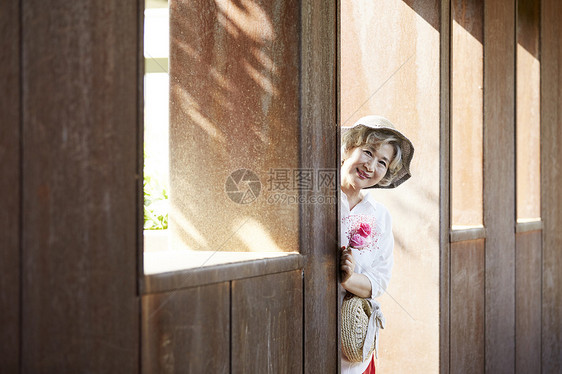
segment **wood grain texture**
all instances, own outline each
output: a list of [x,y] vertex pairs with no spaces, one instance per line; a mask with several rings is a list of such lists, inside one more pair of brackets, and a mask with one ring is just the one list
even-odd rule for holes
[[194,268],[186,270],[146,275],[144,276],[141,292],[145,294],[161,292],[204,285],[232,280],[261,276],[267,274],[279,273],[303,268],[304,260],[302,255],[296,254],[278,258],[261,259],[237,263],[228,263],[214,266]]
[[557,373],[562,372],[562,305],[562,246],[562,190],[562,174],[560,170],[562,159],[560,148],[562,141],[562,43],[560,39],[562,32],[562,2],[555,0],[542,0],[541,5],[541,189],[541,198],[542,204],[541,213],[544,224],[543,236],[542,283],[542,372],[547,373]]
[[[539,59],[540,25],[540,0],[517,0],[517,7],[516,108],[516,193],[516,206],[517,218],[531,218],[540,217],[540,192],[541,188],[540,173],[540,63]],[[515,373],[541,373],[541,308],[542,252],[542,230],[522,231],[526,228],[541,227],[542,221],[517,223],[516,232],[515,315],[516,319],[515,342]]]
[[515,237],[514,233],[515,221],[515,171],[514,152],[515,70],[515,2],[508,0],[501,1],[486,1],[484,6],[484,224],[487,233],[486,242],[486,373],[514,373],[515,351],[515,291]]
[[145,149],[144,142],[144,129],[145,123],[144,110],[144,96],[145,92],[144,85],[145,78],[144,37],[145,0],[136,0],[137,6],[137,78],[137,87],[139,87],[136,98],[137,102],[137,118],[136,137],[137,141],[136,154],[137,179],[136,186],[137,224],[136,232],[137,252],[137,295],[142,294],[144,267],[144,209],[144,153]]
[[542,231],[532,231],[516,234],[516,308],[515,312],[516,318],[516,373],[541,373],[541,263]]
[[2,209],[0,216],[0,284],[0,320],[2,324],[0,331],[0,372],[10,373],[19,371],[20,323],[20,222],[21,214],[20,210],[21,166],[20,153],[21,111],[20,92],[20,54],[21,50],[20,25],[20,1],[5,1],[0,4],[0,71],[0,146],[0,161],[2,165],[0,179],[0,194],[3,198]]
[[451,244],[451,283],[450,340],[451,344],[450,351],[450,373],[483,373],[485,349],[484,342],[485,303],[484,286],[485,271],[484,262],[484,238],[470,241],[459,242]]
[[[337,2],[323,2],[315,0],[301,1],[301,62],[300,74],[301,78],[300,107],[300,168],[335,168],[339,165],[337,152],[339,148],[337,128],[336,97],[336,48],[337,44],[336,25]],[[335,204],[302,204],[300,214],[300,242],[301,254],[306,256],[304,276],[304,293],[305,297],[304,314],[305,323],[304,338],[304,373],[332,373],[337,372],[340,360],[338,336],[337,274],[336,259],[338,244],[338,212]],[[335,191],[325,191],[330,196],[338,196]]]
[[451,89],[450,85],[451,63],[450,44],[451,32],[450,27],[451,17],[450,1],[441,1],[440,18],[440,125],[439,153],[440,157],[440,177],[439,206],[440,218],[439,235],[440,261],[439,270],[440,274],[439,295],[439,373],[448,374],[450,370],[450,291],[451,284],[450,279],[450,254],[451,246],[449,242],[449,234],[451,225],[450,198],[450,124],[450,110],[451,104],[450,93]]
[[232,338],[231,343],[232,373],[303,373],[303,333],[302,329],[303,323],[302,271],[297,271],[276,274],[255,278],[232,281]]
[[70,3],[58,0],[47,3],[33,0],[23,3],[23,167],[22,356],[22,372],[84,372],[127,373],[139,371],[139,300],[137,296],[137,210],[136,189],[138,58],[138,10],[136,2],[107,1],[99,3],[81,0]]
[[230,282],[193,288],[185,290],[142,296],[142,373],[230,373],[229,357],[230,353]]

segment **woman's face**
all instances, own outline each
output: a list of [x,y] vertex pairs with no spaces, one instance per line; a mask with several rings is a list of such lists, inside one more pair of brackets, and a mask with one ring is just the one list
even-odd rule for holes
[[376,149],[372,146],[367,144],[362,146],[351,149],[343,155],[344,159],[341,169],[341,185],[343,189],[351,188],[356,190],[374,186],[385,176],[394,153],[394,147],[390,144],[385,144]]

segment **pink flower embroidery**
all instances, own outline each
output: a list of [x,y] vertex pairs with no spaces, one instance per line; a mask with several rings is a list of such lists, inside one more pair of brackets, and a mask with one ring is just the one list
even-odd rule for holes
[[367,243],[367,239],[371,232],[371,228],[369,224],[365,223],[361,223],[358,228],[350,233],[349,246],[353,247],[357,249],[361,249],[365,247]]
[[[341,222],[342,226],[346,228],[341,234],[347,238],[348,247],[352,247],[350,240],[354,234],[366,234],[370,229],[370,232],[367,237],[363,236],[365,239],[365,243],[363,247],[359,249],[358,254],[361,255],[365,252],[370,252],[379,249],[379,240],[382,234],[381,230],[375,218],[370,215],[359,214],[342,217]],[[362,226],[363,224],[363,230],[360,230]]]
[[358,234],[365,238],[369,236],[371,233],[371,228],[369,224],[365,223],[361,223],[358,230],[357,231]]
[[358,233],[356,233],[350,238],[349,243],[350,246],[355,248],[360,249],[364,247],[366,243],[366,241],[364,237]]

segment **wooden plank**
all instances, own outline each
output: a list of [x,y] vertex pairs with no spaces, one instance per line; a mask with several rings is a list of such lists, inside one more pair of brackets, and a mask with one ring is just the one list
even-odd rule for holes
[[539,219],[536,220],[535,220],[524,222],[517,222],[516,227],[516,233],[522,233],[532,231],[538,231],[543,229],[543,221]]
[[22,8],[23,52],[23,148],[22,327],[22,372],[137,372],[139,364],[139,300],[137,296],[137,156],[138,30],[138,3],[112,0],[98,3],[82,0],[71,2],[57,0],[48,2],[25,1]]
[[520,373],[541,373],[541,326],[542,226],[540,207],[540,192],[541,188],[540,173],[540,64],[539,60],[540,24],[540,2],[536,0],[517,0],[517,9],[516,96],[516,173],[517,177],[516,184],[517,197],[516,208],[518,222],[516,226],[516,274],[515,315],[516,319],[515,342],[515,372]]
[[450,370],[450,252],[449,234],[451,226],[450,197],[450,133],[451,129],[450,112],[451,105],[450,92],[451,57],[450,48],[451,29],[450,28],[451,16],[450,1],[441,1],[440,19],[440,111],[439,168],[440,172],[439,211],[440,220],[439,233],[439,308],[440,312],[439,319],[439,373],[448,374]]
[[469,241],[467,240],[486,239],[486,231],[484,227],[473,227],[475,228],[461,229],[455,229],[451,230],[450,235],[450,241],[452,242]]
[[484,5],[484,207],[484,224],[486,231],[486,372],[495,373],[508,373],[514,371],[515,353],[515,294],[514,290],[515,284],[515,188],[514,135],[515,81],[514,77],[515,45],[515,2],[507,0],[501,1],[486,1]]
[[241,280],[232,281],[232,338],[231,342],[232,358],[232,373],[303,373],[303,294],[302,271],[297,271],[288,272]]
[[20,142],[21,123],[20,56],[21,49],[20,26],[20,1],[5,1],[0,4],[0,71],[0,138],[0,160],[2,164],[0,182],[0,194],[3,198],[2,209],[0,216],[0,246],[0,317],[2,324],[0,331],[0,372],[10,373],[19,371],[20,323],[20,223],[21,219],[20,204],[21,175]]
[[227,282],[218,284],[159,294],[142,296],[142,373],[230,373],[229,359],[230,355],[230,284]]
[[[269,274],[289,271],[303,268],[304,262],[303,256],[299,254],[294,254],[277,258],[260,259],[238,263],[230,263],[213,266],[194,268],[187,270],[145,275],[141,292],[146,294],[199,286],[209,284],[264,275]],[[158,261],[158,256],[145,255],[147,261]]]
[[[336,85],[337,35],[336,31],[337,13],[336,2],[324,2],[316,0],[301,1],[300,110],[300,167],[316,169],[324,168],[335,169],[338,165],[339,138],[337,128],[337,98]],[[340,353],[338,341],[338,294],[336,256],[338,245],[338,213],[336,204],[302,204],[300,214],[300,243],[301,253],[307,257],[304,274],[304,318],[306,322],[304,333],[304,373],[336,373],[340,364]],[[328,197],[337,196],[335,191],[325,191]]]
[[541,263],[542,231],[532,231],[532,232],[518,233],[516,237],[516,359],[516,373],[541,373]]
[[541,215],[544,222],[543,238],[542,283],[542,372],[547,373],[553,373],[562,372],[562,325],[561,321],[562,301],[562,257],[562,232],[560,228],[562,224],[562,174],[560,170],[562,159],[560,148],[562,141],[562,43],[560,39],[562,32],[562,25],[560,21],[562,14],[562,2],[555,0],[542,0],[541,5],[541,186]]
[[136,0],[138,5],[137,18],[137,85],[143,89],[137,89],[137,125],[136,132],[137,144],[136,155],[137,179],[136,188],[137,194],[136,198],[137,212],[137,228],[136,232],[137,250],[137,273],[138,277],[137,288],[137,294],[141,295],[143,286],[144,260],[144,157],[145,150],[144,139],[144,128],[145,124],[144,111],[145,111],[144,98],[145,93],[144,86],[145,77],[144,64],[144,27],[145,0]]
[[483,373],[485,352],[484,341],[485,300],[484,289],[484,239],[470,240],[451,244],[451,285],[450,340],[451,344],[450,353],[450,373]]

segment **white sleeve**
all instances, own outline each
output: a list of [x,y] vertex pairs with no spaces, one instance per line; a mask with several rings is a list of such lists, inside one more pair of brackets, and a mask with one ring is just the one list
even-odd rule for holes
[[381,296],[387,289],[391,276],[393,264],[393,257],[394,239],[392,231],[392,223],[390,214],[385,209],[385,213],[382,218],[383,223],[382,227],[383,231],[379,244],[378,250],[374,252],[371,265],[371,266],[362,273],[367,276],[371,283],[371,298],[375,298]]

